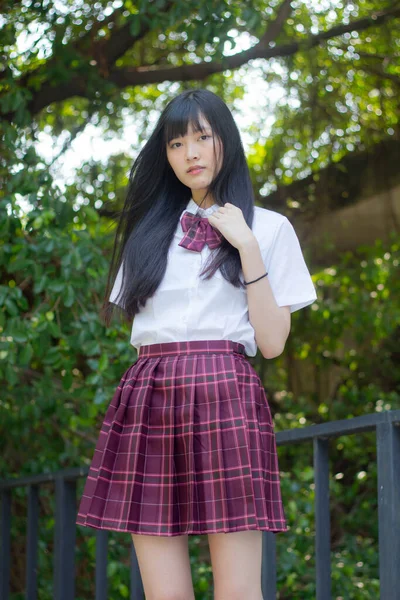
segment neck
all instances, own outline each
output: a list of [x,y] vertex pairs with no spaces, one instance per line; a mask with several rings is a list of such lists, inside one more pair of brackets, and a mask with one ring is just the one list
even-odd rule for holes
[[201,190],[192,190],[192,198],[200,208],[205,209],[209,208],[215,204],[214,198],[210,195],[208,195],[206,199],[205,197],[205,193]]

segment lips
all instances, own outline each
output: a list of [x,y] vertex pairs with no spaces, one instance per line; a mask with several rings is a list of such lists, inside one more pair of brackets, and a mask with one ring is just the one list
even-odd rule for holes
[[195,166],[188,169],[187,173],[196,173],[201,171],[204,170],[204,167],[199,166]]

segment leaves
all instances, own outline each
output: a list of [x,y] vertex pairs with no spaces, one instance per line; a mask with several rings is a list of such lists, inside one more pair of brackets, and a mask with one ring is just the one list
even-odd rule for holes
[[[240,117],[240,102],[256,99],[254,120],[240,128],[249,138],[248,160],[256,196],[264,199],[271,190],[313,174],[306,196],[315,213],[324,209],[322,197],[313,188],[322,166],[383,140],[398,137],[399,40],[398,19],[388,19],[385,24],[340,34],[314,46],[315,35],[383,10],[380,2],[369,0],[347,3],[292,2],[292,12],[269,49],[278,53],[198,80],[196,64],[215,64],[256,45],[276,15],[280,2],[252,2],[206,2],[124,1],[119,9],[102,0],[80,4],[8,3],[2,19],[0,49],[7,60],[0,64],[0,95],[2,158],[0,165],[0,404],[1,476],[20,475],[88,464],[93,453],[93,442],[119,379],[135,358],[126,323],[105,328],[99,318],[113,235],[112,214],[122,206],[131,160],[151,131],[154,120],[168,100],[184,87],[204,86],[218,93]],[[268,368],[264,381],[278,430],[400,407],[400,374],[398,364],[400,242],[395,236],[391,242],[375,243],[343,256],[313,274],[319,302],[292,317],[292,331],[284,355],[272,361],[255,362],[260,375]],[[374,553],[378,533],[371,525],[371,506],[376,495],[375,445],[373,438],[342,437],[332,446],[332,522],[334,553],[332,571],[335,596],[367,598],[379,596],[378,567]],[[291,530],[281,539],[279,581],[282,597],[314,598],[313,560],[313,474],[311,449],[305,447],[300,454],[289,447],[281,449],[282,486]],[[139,125],[129,148],[101,162],[87,155],[72,179],[65,180],[63,152],[89,124],[101,130],[104,138],[121,138],[129,118]],[[128,542],[110,537],[110,597],[128,597]],[[184,67],[186,80],[170,86],[169,81],[119,88],[108,76],[120,68],[154,77],[154,70]],[[197,535],[190,540],[195,591],[200,600],[212,597],[212,574]],[[85,573],[94,562],[95,538],[79,539],[78,561]],[[61,158],[53,164],[40,154],[38,141],[48,136]],[[278,205],[279,210],[303,211],[306,203],[295,196]],[[340,165],[344,180],[360,179],[357,169]],[[42,599],[51,598],[52,588],[43,574],[40,581]],[[81,581],[81,597],[93,597],[92,580]],[[43,549],[41,573],[52,574]],[[47,527],[51,535],[50,498],[46,497]],[[23,31],[31,31],[26,43],[21,45]],[[298,49],[285,55],[280,49],[294,46]],[[333,183],[327,187],[334,200]]]

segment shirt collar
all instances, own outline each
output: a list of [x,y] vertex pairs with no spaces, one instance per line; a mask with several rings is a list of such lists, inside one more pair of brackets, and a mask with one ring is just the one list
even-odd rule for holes
[[219,204],[214,204],[210,207],[206,209],[202,208],[200,208],[196,202],[191,198],[187,205],[186,209],[182,212],[181,216],[187,211],[193,213],[191,214],[196,214],[197,211],[202,216],[207,216],[211,214],[219,208]]

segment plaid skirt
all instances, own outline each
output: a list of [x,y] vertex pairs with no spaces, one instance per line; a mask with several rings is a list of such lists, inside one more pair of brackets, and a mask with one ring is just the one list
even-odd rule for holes
[[160,536],[213,533],[246,530],[287,531],[281,495],[275,437],[269,405],[259,376],[246,358],[243,344],[228,340],[211,340],[161,343],[141,346],[137,360],[124,373],[106,412],[83,491],[76,522],[82,526]]

